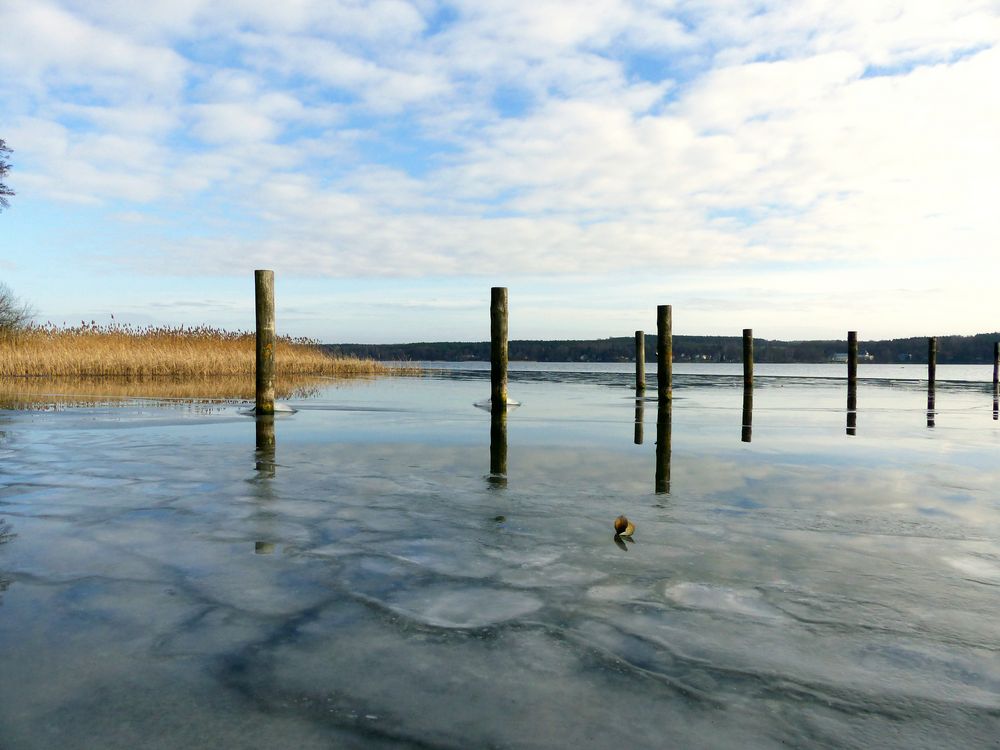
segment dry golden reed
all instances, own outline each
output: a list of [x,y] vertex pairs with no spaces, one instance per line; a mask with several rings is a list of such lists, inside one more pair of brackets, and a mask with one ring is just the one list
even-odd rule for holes
[[[77,327],[36,326],[0,336],[0,377],[32,376],[115,377],[142,378],[169,376],[176,378],[223,376],[252,376],[255,371],[255,337],[253,333],[224,331],[207,327],[136,327],[113,324],[109,326],[82,323]],[[390,367],[380,362],[349,357],[330,357],[311,340],[279,337],[275,353],[277,376],[304,375],[335,377],[359,377],[392,374],[414,374],[415,368]]]

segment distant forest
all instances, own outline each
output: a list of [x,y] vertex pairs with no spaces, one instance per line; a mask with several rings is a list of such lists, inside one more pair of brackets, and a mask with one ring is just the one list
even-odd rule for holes
[[[561,340],[547,341],[515,340],[509,341],[509,359],[521,361],[560,362],[634,362],[635,345],[633,336],[593,340]],[[351,344],[327,344],[322,347],[333,355],[351,355],[385,361],[489,361],[490,342],[429,342],[422,343],[379,345]],[[847,340],[785,341],[754,338],[754,361],[759,362],[784,363],[813,363],[830,361],[847,353]],[[740,362],[742,354],[742,338],[738,336],[679,336],[673,336],[673,359],[679,362]],[[992,363],[994,342],[1000,340],[1000,331],[967,336],[938,336],[938,362],[942,364]],[[927,363],[928,348],[927,337],[858,342],[862,361],[881,363]],[[646,335],[646,362],[656,362],[655,335]]]

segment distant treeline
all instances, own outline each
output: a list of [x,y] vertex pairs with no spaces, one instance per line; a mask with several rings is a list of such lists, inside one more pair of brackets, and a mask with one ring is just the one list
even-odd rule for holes
[[[594,340],[563,340],[547,341],[513,340],[508,343],[510,360],[552,362],[582,361],[589,362],[634,362],[634,337],[622,337]],[[335,355],[351,355],[385,361],[489,361],[490,342],[427,342],[421,343],[378,345],[350,344],[328,344],[321,347]],[[789,363],[812,363],[830,361],[847,353],[847,340],[793,341],[754,339],[754,358],[756,362]],[[742,354],[742,338],[738,336],[673,336],[674,361],[740,362]],[[942,364],[993,363],[993,342],[1000,340],[1000,331],[967,336],[938,336],[938,362]],[[862,360],[882,363],[927,363],[927,337],[858,342]],[[646,360],[655,363],[655,335],[646,335]]]

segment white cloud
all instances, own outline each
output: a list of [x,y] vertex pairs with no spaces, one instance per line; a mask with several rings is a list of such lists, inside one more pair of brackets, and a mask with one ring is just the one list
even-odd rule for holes
[[96,96],[117,102],[137,97],[150,100],[173,95],[182,83],[186,65],[182,56],[167,47],[143,45],[125,36],[110,32],[43,0],[10,0],[2,12],[4,43],[0,48],[0,63],[6,77],[16,77],[19,85],[44,95],[49,87],[60,89],[72,86],[91,90]]
[[198,104],[192,108],[195,119],[192,131],[197,137],[211,144],[224,144],[232,142],[253,142],[270,140],[280,132],[280,128],[274,120],[252,106],[233,103]]
[[[18,199],[89,200],[129,216],[168,203],[186,217],[184,246],[178,250],[166,227],[159,250],[177,272],[223,274],[254,263],[305,276],[386,277],[657,273],[702,269],[722,280],[727,268],[776,265],[897,269],[947,253],[955,263],[995,270],[1000,234],[993,184],[1000,169],[1000,100],[991,94],[1000,78],[1000,10],[991,2],[743,2],[511,0],[455,3],[453,19],[435,28],[435,2],[185,1],[139,11],[134,4],[10,0],[0,10],[4,37],[0,99],[8,118],[3,136],[18,151]],[[658,66],[652,81],[642,79],[643,65]]]

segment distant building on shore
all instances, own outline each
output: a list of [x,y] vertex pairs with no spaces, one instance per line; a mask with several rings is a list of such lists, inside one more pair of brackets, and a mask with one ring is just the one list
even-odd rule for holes
[[[844,352],[842,353],[836,353],[832,355],[829,361],[836,363],[848,363],[848,353]],[[858,358],[858,362],[871,362],[875,361],[875,356],[866,351],[863,353],[859,353]]]

